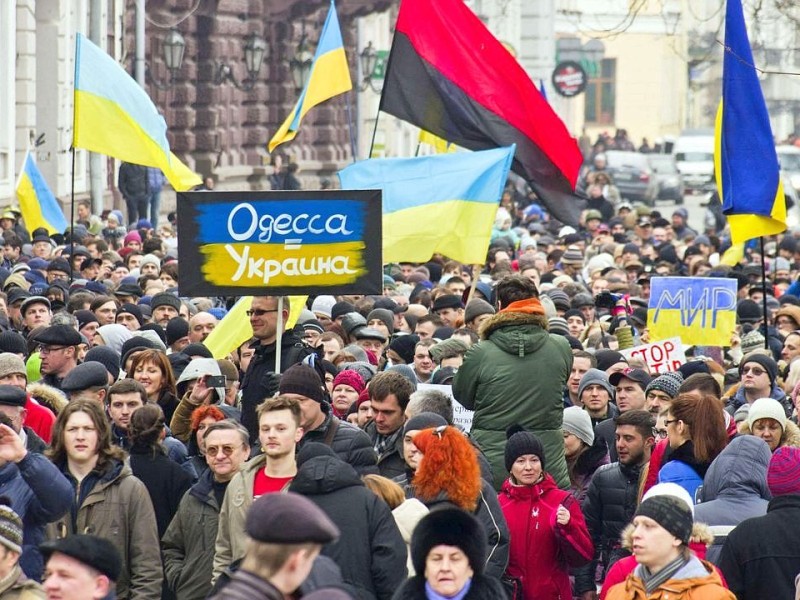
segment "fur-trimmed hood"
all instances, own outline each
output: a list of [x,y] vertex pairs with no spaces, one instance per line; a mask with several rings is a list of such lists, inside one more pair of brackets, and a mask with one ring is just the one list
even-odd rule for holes
[[[784,428],[779,445],[779,447],[789,446],[794,447],[800,447],[800,427],[787,419],[785,428]],[[743,435],[752,435],[749,423],[745,420],[738,425],[738,432]]]
[[[705,554],[705,549],[713,544],[715,537],[708,525],[696,521],[693,525],[690,540],[690,545],[693,551],[697,552],[698,547],[702,548],[703,554],[702,558]],[[634,525],[631,523],[624,528],[620,536],[621,544],[624,549],[631,550],[633,543],[633,539]]]
[[36,400],[40,404],[48,408],[57,416],[64,407],[68,404],[68,400],[64,394],[58,389],[40,382],[36,382],[28,384],[26,389],[30,396]]
[[495,315],[485,322],[481,330],[481,336],[483,340],[489,340],[498,348],[507,354],[522,357],[532,354],[542,349],[549,341],[551,337],[547,330],[547,321],[544,316],[537,314],[529,314],[518,312],[506,312]]
[[524,312],[499,312],[488,319],[481,325],[479,333],[482,340],[489,339],[492,333],[499,329],[507,327],[528,326],[536,326],[546,331],[549,325],[547,317],[543,315],[525,313]]

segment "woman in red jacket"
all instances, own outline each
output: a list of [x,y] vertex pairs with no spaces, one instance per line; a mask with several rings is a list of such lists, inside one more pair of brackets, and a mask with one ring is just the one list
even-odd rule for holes
[[499,495],[499,501],[507,522],[511,538],[510,553],[507,576],[520,581],[523,600],[569,600],[572,596],[568,568],[583,566],[591,560],[594,554],[594,548],[579,505],[568,492],[558,489],[552,477],[544,471],[544,451],[541,441],[532,433],[511,428],[505,451],[505,465],[510,474]]

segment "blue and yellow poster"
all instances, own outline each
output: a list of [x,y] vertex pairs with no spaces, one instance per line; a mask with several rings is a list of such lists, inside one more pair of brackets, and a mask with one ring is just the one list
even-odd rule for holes
[[198,192],[178,194],[178,223],[180,275],[179,288],[182,295],[215,295],[312,294],[382,294],[381,215],[381,194],[379,190],[357,191],[327,190],[292,192]]
[[653,342],[678,336],[684,345],[729,346],[736,322],[737,283],[735,279],[707,277],[653,277],[651,281],[651,290],[648,308],[648,327],[650,338]]

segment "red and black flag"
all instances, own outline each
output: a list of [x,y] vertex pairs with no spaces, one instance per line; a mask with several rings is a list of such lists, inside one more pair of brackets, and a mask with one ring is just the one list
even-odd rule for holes
[[462,0],[402,0],[382,93],[380,109],[462,147],[475,151],[517,144],[513,170],[528,180],[550,213],[561,222],[576,224],[580,206],[573,192],[583,158],[577,143],[519,63]]

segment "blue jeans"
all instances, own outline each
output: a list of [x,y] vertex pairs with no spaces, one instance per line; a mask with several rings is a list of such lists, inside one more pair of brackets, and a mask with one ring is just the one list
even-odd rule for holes
[[149,193],[149,219],[153,229],[157,229],[158,224],[158,220],[160,208],[160,204],[161,190],[159,190]]

